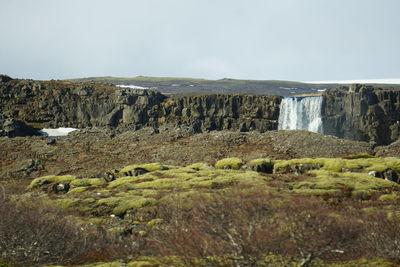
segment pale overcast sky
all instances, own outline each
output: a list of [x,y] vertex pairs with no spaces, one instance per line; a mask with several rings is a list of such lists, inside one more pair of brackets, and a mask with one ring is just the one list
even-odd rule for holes
[[153,76],[193,77],[216,79],[224,78],[297,80],[301,81],[359,79],[400,78],[400,0],[107,0],[0,0],[0,72],[17,78],[48,79],[58,79],[94,76],[110,76],[133,77],[138,75]]

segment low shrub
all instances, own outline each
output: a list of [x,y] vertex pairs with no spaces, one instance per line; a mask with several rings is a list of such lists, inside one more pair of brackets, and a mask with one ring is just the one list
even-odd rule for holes
[[[56,207],[47,205],[44,203],[29,204],[25,203],[15,203],[5,199],[0,206],[1,221],[0,219],[0,255],[4,261],[21,266],[35,266],[55,264],[75,264],[98,261],[103,258],[110,259],[121,256],[126,253],[126,249],[104,231],[101,229],[86,225],[77,226],[69,218],[66,213]],[[96,258],[92,257],[96,254]]]

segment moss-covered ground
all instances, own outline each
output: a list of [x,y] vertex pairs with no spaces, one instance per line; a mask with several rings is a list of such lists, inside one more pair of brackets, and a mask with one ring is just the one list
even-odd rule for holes
[[[33,180],[25,193],[14,197],[30,201],[40,199],[53,203],[62,209],[78,211],[73,217],[76,222],[82,224],[100,225],[108,230],[111,234],[122,235],[127,232],[145,237],[154,228],[164,224],[164,220],[159,218],[156,210],[158,206],[176,203],[176,208],[190,210],[193,204],[193,196],[206,197],[216,195],[220,196],[235,187],[246,188],[257,188],[273,196],[279,196],[279,201],[299,195],[311,198],[316,198],[333,203],[338,203],[346,199],[359,204],[365,212],[372,212],[377,209],[387,211],[388,214],[398,214],[400,210],[398,203],[400,194],[400,184],[374,177],[368,173],[372,171],[400,170],[400,158],[350,157],[348,158],[312,158],[272,161],[268,159],[258,159],[247,162],[237,158],[230,158],[217,162],[214,167],[204,163],[198,163],[183,167],[166,165],[156,163],[125,166],[118,173],[125,173],[138,167],[145,169],[149,172],[136,176],[125,176],[108,183],[99,178],[78,178],[69,175],[40,177]],[[189,266],[186,259],[175,257],[136,257],[136,260],[110,263],[100,263],[84,266]],[[395,266],[391,262],[382,259],[370,260],[361,260],[336,263],[326,263],[314,260],[311,266]],[[256,259],[258,266],[271,266],[267,262],[274,262],[275,266],[295,266],[300,260],[282,257],[278,255],[266,255],[264,260]],[[233,264],[229,258],[220,257],[212,258],[192,258],[190,265],[196,266],[229,266]],[[298,175],[291,173],[284,173],[285,168],[298,164],[313,164],[321,167]],[[67,183],[71,186],[67,193],[58,194],[49,192],[46,188],[53,183]],[[274,173],[263,173],[250,170],[260,164],[273,164]]]

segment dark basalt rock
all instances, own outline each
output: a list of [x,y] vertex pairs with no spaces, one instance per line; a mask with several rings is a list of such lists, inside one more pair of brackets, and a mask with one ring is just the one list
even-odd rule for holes
[[33,123],[39,127],[73,127],[77,128],[94,127],[109,127],[124,130],[136,130],[142,127],[149,126],[156,129],[165,124],[171,125],[175,127],[189,125],[196,132],[227,129],[245,131],[255,130],[264,131],[277,129],[277,123],[281,98],[277,96],[245,95],[203,95],[181,96],[166,96],[155,90],[145,90],[117,87],[111,84],[99,83],[76,83],[60,81],[11,80],[6,83],[0,83],[0,112],[22,121]]
[[357,84],[347,87],[341,87],[325,91],[323,95],[324,99],[322,109],[324,133],[342,138],[355,140],[372,142],[378,145],[387,145],[399,139],[400,135],[400,89],[380,89],[375,87]]
[[[111,84],[90,82],[41,81],[13,79],[3,74],[0,78],[0,113],[19,121],[41,128],[72,127],[78,128],[97,127],[107,127],[118,131],[135,130],[145,127],[152,127],[156,135],[161,127],[188,129],[193,133],[206,132],[216,130],[229,130],[245,132],[255,130],[261,132],[277,129],[281,96],[256,95],[222,94],[165,95],[155,90],[145,90],[117,87]],[[381,89],[369,86],[356,84],[349,87],[344,86],[328,90],[323,93],[322,117],[324,134],[355,140],[371,142],[376,145],[387,145],[399,139],[400,135],[400,89]],[[2,135],[13,136],[22,134],[6,134],[2,131]]]
[[387,169],[385,170],[380,172],[374,171],[369,172],[370,175],[375,177],[398,183],[400,183],[400,171],[391,169]]
[[40,134],[37,129],[27,125],[23,122],[9,117],[2,114],[0,114],[0,136],[12,137],[23,136],[31,136],[40,135]]
[[0,74],[0,83],[4,83],[8,82],[12,80],[12,78],[6,75]]

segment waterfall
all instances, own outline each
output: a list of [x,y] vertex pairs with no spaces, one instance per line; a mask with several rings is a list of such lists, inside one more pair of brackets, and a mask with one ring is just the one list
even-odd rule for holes
[[305,130],[320,133],[322,133],[322,120],[321,116],[322,96],[313,96],[311,97],[288,97],[283,99],[280,106],[280,111],[278,125],[278,130]]

